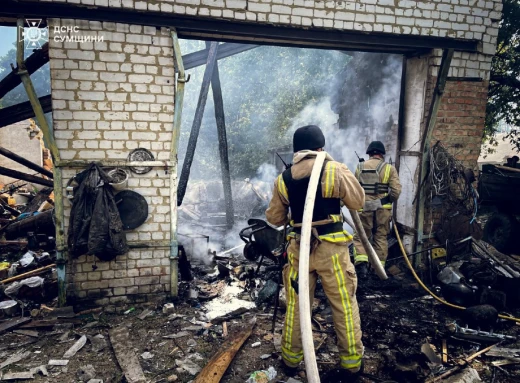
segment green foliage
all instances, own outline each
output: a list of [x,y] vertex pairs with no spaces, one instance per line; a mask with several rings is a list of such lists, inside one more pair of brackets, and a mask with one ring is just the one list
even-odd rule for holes
[[[292,121],[307,104],[333,94],[335,76],[346,67],[349,57],[339,52],[320,50],[262,46],[218,61],[223,95],[230,164],[232,176],[240,178],[253,177],[261,164],[269,160],[269,150],[292,144],[291,135]],[[190,178],[209,179],[220,178],[220,169],[217,134],[212,93],[210,88]],[[186,88],[180,147],[180,162],[182,163],[196,107],[205,65],[189,71],[191,79]],[[196,41],[182,41],[183,54],[205,48],[204,43]]]
[[[484,139],[489,141],[491,145],[496,144],[494,136],[500,123],[504,123],[516,127],[520,127],[520,12],[520,2],[516,0],[503,0],[503,18],[501,22],[497,42],[497,51],[492,62],[488,103],[487,102]],[[509,133],[508,137],[520,151],[520,133],[517,129]]]
[[[38,97],[42,97],[51,93],[50,74],[49,64],[48,63],[31,75],[31,79],[34,85]],[[22,102],[28,101],[28,98],[22,83],[8,93],[0,100],[0,108],[15,105]],[[4,56],[0,56],[0,79],[2,79],[12,71],[11,64],[16,65],[16,49],[13,48],[7,52]],[[32,53],[32,50],[26,50],[26,57]]]

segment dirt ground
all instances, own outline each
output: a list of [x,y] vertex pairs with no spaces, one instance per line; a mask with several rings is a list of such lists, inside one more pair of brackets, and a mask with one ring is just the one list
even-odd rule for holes
[[[162,302],[152,306],[137,306],[128,314],[122,314],[131,307],[122,307],[115,313],[93,313],[74,318],[78,323],[66,325],[68,319],[61,319],[56,327],[36,329],[39,333],[37,338],[9,332],[1,336],[0,361],[5,360],[14,353],[28,351],[28,356],[5,368],[3,372],[25,371],[41,365],[47,365],[50,359],[63,359],[63,355],[83,334],[90,338],[101,333],[108,344],[103,350],[96,352],[90,340],[64,367],[47,367],[49,375],[36,374],[32,382],[80,382],[79,368],[91,364],[96,372],[90,377],[113,383],[125,381],[109,340],[108,329],[118,326],[127,326],[131,344],[128,349],[134,349],[149,382],[166,382],[171,375],[176,375],[179,382],[190,382],[195,376],[179,369],[176,362],[188,357],[202,368],[225,341],[222,324],[196,330],[204,320],[199,303],[180,300],[175,303],[174,317],[162,312]],[[358,293],[365,349],[365,372],[373,376],[361,378],[365,382],[389,381],[404,382],[424,382],[432,372],[427,359],[421,352],[421,345],[429,342],[440,355],[443,338],[448,344],[448,370],[458,358],[471,355],[488,344],[454,340],[447,332],[446,325],[454,320],[462,324],[461,312],[454,312],[427,296],[411,279],[378,281],[374,277],[360,284]],[[278,372],[274,382],[285,382],[288,378],[280,368],[280,354],[275,346],[271,331],[272,307],[250,311],[227,322],[228,338],[232,336],[254,316],[258,318],[252,334],[239,351],[223,378],[223,382],[245,382],[254,371],[268,369],[271,365]],[[337,366],[339,356],[327,301],[318,289],[317,296],[320,302],[314,311],[315,342],[319,347],[316,352],[321,374]],[[520,381],[514,377],[514,367],[505,366],[500,369],[490,367],[490,358],[483,356],[473,363],[483,382],[509,382]],[[520,327],[511,322],[497,325],[494,332],[518,335]],[[189,335],[174,339],[163,338],[186,330]],[[275,333],[280,334],[283,315],[279,314]],[[520,344],[509,341],[503,347],[519,348]],[[305,383],[304,366],[296,378]],[[146,310],[152,310],[142,321],[139,316]],[[187,285],[181,285],[181,294],[187,294]],[[258,341],[260,346],[252,347]]]

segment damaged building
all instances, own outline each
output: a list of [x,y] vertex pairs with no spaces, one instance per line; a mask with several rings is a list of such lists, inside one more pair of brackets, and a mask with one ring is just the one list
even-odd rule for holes
[[[492,59],[495,52],[502,7],[501,1],[473,2],[357,1],[135,0],[2,0],[0,22],[21,32],[11,68],[0,72],[0,100],[19,88],[28,97],[0,109],[0,337],[0,380],[115,382],[219,382],[315,381],[303,365],[293,377],[280,370],[282,322],[287,303],[281,280],[287,229],[268,225],[264,219],[275,177],[292,162],[291,138],[296,126],[319,124],[327,137],[326,151],[354,171],[371,140],[385,141],[388,161],[396,167],[404,190],[395,205],[385,282],[373,275],[357,284],[365,352],[363,381],[432,382],[505,382],[518,380],[519,266],[515,193],[503,193],[506,185],[518,185],[518,160],[478,166]],[[338,352],[330,304],[319,282],[311,305],[314,349],[320,374],[335,369]],[[50,93],[35,92],[34,75],[49,67]],[[355,231],[346,210],[344,229]]]

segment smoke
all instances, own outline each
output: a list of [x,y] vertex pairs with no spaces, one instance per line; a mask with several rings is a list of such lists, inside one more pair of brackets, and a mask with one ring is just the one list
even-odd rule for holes
[[[402,61],[399,56],[385,55],[383,62],[371,56],[375,54],[363,53],[357,54],[352,64],[361,63],[365,65],[361,70],[347,72],[346,81],[339,80],[335,85],[336,90],[332,95],[328,95],[319,100],[310,102],[302,110],[293,120],[290,131],[291,136],[298,127],[311,124],[318,125],[324,133],[326,140],[325,150],[338,161],[344,163],[352,170],[357,166],[358,160],[356,153],[363,157],[369,143],[374,140],[381,140],[385,144],[387,153],[387,162],[396,158],[396,133],[401,83],[401,71]],[[382,80],[368,85],[364,82],[370,83],[367,78],[370,74]],[[350,88],[359,89],[359,93],[350,93]],[[360,71],[365,75],[360,78]]]
[[[212,94],[210,89],[203,119],[187,192],[183,206],[191,206],[201,217],[194,227],[183,223],[178,232],[210,235],[210,249],[218,252],[242,244],[237,232],[247,226],[246,213],[256,203],[259,207],[247,217],[264,212],[271,197],[274,180],[280,171],[273,165],[272,151],[289,145],[296,127],[312,124],[321,126],[326,138],[325,150],[338,161],[344,163],[352,170],[358,165],[356,152],[364,158],[367,145],[373,140],[382,140],[387,148],[387,161],[395,159],[402,66],[401,56],[369,53],[356,53],[349,57],[341,52],[306,49],[271,47],[261,47],[218,61],[223,93],[235,214],[239,213],[234,226],[226,236],[225,229],[209,220],[224,212],[217,134]],[[180,140],[179,163],[182,164],[197,102],[204,70],[203,66],[189,71],[193,78],[186,89],[183,123]],[[182,42],[192,51],[204,49],[204,42]],[[196,250],[194,256],[207,263],[209,258],[204,252],[207,244]],[[201,180],[204,185],[196,184],[195,180]]]
[[278,174],[276,167],[272,164],[267,163],[263,163],[258,169],[255,177],[251,181],[252,185],[266,201],[270,200],[272,196],[273,183]]

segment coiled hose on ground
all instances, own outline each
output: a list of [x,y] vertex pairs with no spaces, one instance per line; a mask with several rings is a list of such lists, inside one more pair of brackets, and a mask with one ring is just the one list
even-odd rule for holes
[[[394,221],[393,226],[400,249],[407,265],[416,280],[422,288],[436,300],[441,303],[449,307],[462,310],[466,310],[466,307],[461,306],[450,303],[441,298],[436,295],[424,284],[415,271],[409,259],[401,239],[398,231],[397,226]],[[499,318],[514,321],[520,324],[520,319],[510,316],[503,314],[498,314]]]

